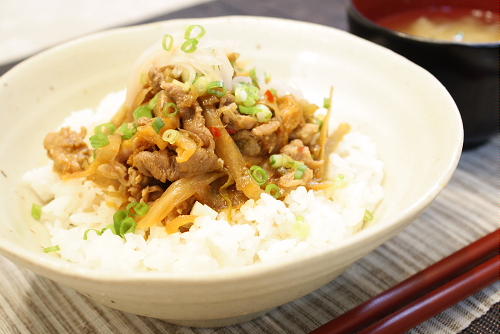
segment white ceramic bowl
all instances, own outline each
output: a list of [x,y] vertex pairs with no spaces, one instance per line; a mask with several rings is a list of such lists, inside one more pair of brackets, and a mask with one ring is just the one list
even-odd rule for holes
[[[272,308],[305,295],[332,280],[351,264],[394,235],[424,210],[446,184],[456,167],[461,151],[463,137],[461,120],[455,104],[443,86],[429,73],[395,53],[342,31],[313,24],[277,19],[254,17],[223,17],[207,19],[176,20],[108,31],[82,38],[46,51],[20,64],[0,78],[0,171],[0,252],[9,259],[63,285],[72,287],[99,303],[124,311],[164,319],[173,323],[197,326],[221,326],[250,319]],[[35,238],[33,231],[39,229],[31,220],[17,189],[22,172],[45,163],[46,159],[42,145],[43,135],[56,127],[70,111],[95,105],[107,93],[124,88],[131,64],[142,51],[166,32],[181,31],[189,24],[203,24],[208,32],[206,39],[239,41],[238,52],[254,59],[258,67],[269,69],[273,76],[292,81],[304,92],[304,96],[320,104],[332,84],[336,87],[334,113],[335,117],[348,121],[375,140],[385,165],[385,198],[377,211],[374,223],[349,239],[321,253],[273,265],[262,264],[212,273],[191,275],[162,273],[106,274],[80,267],[43,252],[40,247],[40,234]]]

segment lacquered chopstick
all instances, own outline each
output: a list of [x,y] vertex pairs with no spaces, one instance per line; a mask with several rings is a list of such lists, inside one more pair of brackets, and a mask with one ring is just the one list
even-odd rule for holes
[[390,289],[367,301],[311,332],[311,334],[350,334],[365,327],[399,309],[405,305],[424,295],[433,289],[460,275],[470,269],[498,254],[498,246],[500,242],[500,229],[480,239],[407,279]]
[[495,282],[499,278],[500,266],[500,254],[481,264],[475,268],[460,276],[420,298],[398,311],[377,322],[357,333],[360,334],[402,334],[426,320],[440,313],[446,309]]

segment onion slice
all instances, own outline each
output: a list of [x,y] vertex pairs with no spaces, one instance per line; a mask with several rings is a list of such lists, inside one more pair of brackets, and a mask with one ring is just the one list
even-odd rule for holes
[[187,178],[183,178],[172,183],[162,195],[151,206],[148,212],[138,223],[137,228],[144,229],[157,225],[170,214],[173,209],[196,193],[200,189],[207,186],[217,179],[226,174],[223,173],[210,173]]

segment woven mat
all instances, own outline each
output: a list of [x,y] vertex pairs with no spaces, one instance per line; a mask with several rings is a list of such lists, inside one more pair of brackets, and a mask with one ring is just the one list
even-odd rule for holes
[[[171,325],[159,320],[124,313],[101,306],[72,290],[65,288],[14,265],[0,256],[0,333],[187,333],[307,333],[360,303],[381,292],[486,234],[498,228],[500,219],[498,203],[500,186],[499,163],[500,136],[486,145],[475,150],[464,153],[457,170],[450,183],[422,216],[416,220],[401,233],[356,263],[334,281],[305,297],[280,307],[253,321],[239,325],[216,329],[193,329]],[[347,1],[314,0],[307,2],[296,0],[255,1],[235,0],[221,0],[193,7],[149,20],[154,21],[168,18],[213,16],[238,14],[275,16],[299,19],[345,28],[344,6]],[[464,333],[487,334],[500,332],[499,316],[500,286],[499,281],[410,331],[418,334],[449,333]]]

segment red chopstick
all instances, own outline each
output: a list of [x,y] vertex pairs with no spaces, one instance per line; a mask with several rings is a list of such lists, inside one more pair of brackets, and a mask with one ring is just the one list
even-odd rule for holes
[[392,288],[373,298],[324,325],[311,332],[311,334],[351,334],[362,329],[379,320],[385,317],[409,303],[431,291],[437,287],[462,274],[493,257],[498,254],[498,248],[500,244],[500,229],[493,232],[416,274]]
[[498,255],[468,272],[454,279],[448,283],[424,296],[418,299],[414,302],[359,332],[357,334],[395,334],[404,333],[424,321],[441,312],[464,299],[483,288],[484,288],[497,281],[500,270],[500,255]]

